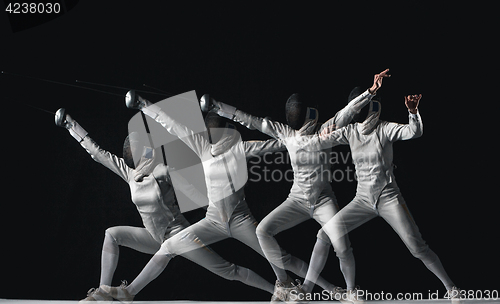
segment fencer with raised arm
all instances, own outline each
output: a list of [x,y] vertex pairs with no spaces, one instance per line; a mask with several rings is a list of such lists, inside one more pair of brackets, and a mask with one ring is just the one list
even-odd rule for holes
[[[170,176],[169,168],[158,158],[155,149],[149,146],[145,134],[132,133],[125,139],[123,159],[100,148],[88,135],[84,129],[61,108],[56,114],[56,125],[66,128],[75,139],[82,145],[95,161],[100,163],[118,175],[129,185],[132,201],[136,206],[141,217],[145,228],[125,226],[112,227],[106,230],[102,252],[101,267],[101,275],[99,287],[90,290],[87,297],[81,302],[94,301],[113,301],[112,296],[109,292],[113,274],[117,266],[119,253],[119,246],[125,246],[141,252],[153,255],[160,250],[162,243],[191,225],[181,213],[177,204],[173,186]],[[229,280],[236,280],[272,293],[272,285],[249,269],[238,266],[223,259],[207,246],[201,249],[182,252],[184,257]],[[180,183],[180,190],[200,206],[206,205],[208,199],[191,185],[187,183]],[[126,299],[133,300],[133,294]]]
[[[209,204],[205,218],[187,228],[176,237],[167,240],[140,274],[130,285],[124,288],[112,287],[110,291],[116,299],[127,298],[127,294],[135,294],[160,274],[172,258],[178,255],[205,247],[210,244],[228,238],[235,238],[264,256],[259,244],[255,231],[258,224],[251,213],[246,202],[243,188],[247,181],[247,158],[264,153],[284,150],[285,149],[277,140],[257,141],[242,141],[238,133],[216,114],[208,115],[205,121],[209,133],[196,133],[177,121],[156,104],[153,104],[132,92],[128,92],[126,101],[129,108],[139,109],[160,124],[170,133],[178,137],[201,159],[205,175]],[[301,276],[306,276],[308,264],[294,257],[290,257],[284,268]],[[317,283],[326,289],[330,284],[320,277]],[[239,271],[240,267],[235,265],[235,272]],[[270,293],[274,289],[270,284]]]
[[[339,128],[349,123],[352,119],[373,97],[381,86],[383,78],[390,77],[388,69],[375,75],[373,85],[367,90],[355,98],[332,118],[322,125],[318,124],[318,110],[308,107],[298,94],[293,94],[287,101],[285,109],[287,124],[253,116],[231,106],[206,96],[203,101],[203,107],[212,108],[220,115],[240,123],[250,129],[256,129],[270,136],[285,145],[289,153],[291,165],[294,173],[293,184],[288,197],[284,202],[264,218],[257,229],[260,244],[270,263],[282,268],[289,255],[280,248],[273,236],[308,219],[313,218],[322,226],[338,212],[338,205],[330,184],[331,180],[330,147],[320,151],[306,151],[300,145],[302,138],[315,133],[324,129]],[[317,235],[317,240],[311,258],[309,271],[301,290],[305,292],[310,292],[320,273],[317,269],[322,269],[327,258],[331,242],[328,236],[321,229]],[[354,280],[355,264],[348,236],[336,240],[333,244],[348,289],[354,288]],[[276,285],[282,287],[287,278],[278,276]]]
[[[379,119],[381,110],[381,103],[373,101],[367,106],[369,110],[366,119],[360,123],[350,124],[345,127],[334,131],[325,129],[322,134],[305,138],[301,145],[307,150],[312,151],[319,150],[337,145],[350,145],[358,183],[355,198],[323,226],[323,230],[327,233],[332,241],[342,238],[349,232],[375,217],[380,216],[395,230],[414,257],[420,259],[429,270],[439,278],[452,297],[458,295],[457,289],[447,274],[439,258],[429,247],[422,238],[418,228],[398,187],[393,171],[393,143],[400,140],[407,140],[420,137],[423,133],[423,123],[417,108],[422,95],[411,95],[405,97],[405,103],[409,113],[409,124],[401,124],[383,121]],[[352,291],[353,297],[356,291]]]

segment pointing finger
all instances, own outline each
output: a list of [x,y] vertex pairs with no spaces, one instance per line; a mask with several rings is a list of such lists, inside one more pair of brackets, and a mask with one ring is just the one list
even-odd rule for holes
[[385,70],[379,74],[383,77],[389,77],[392,75],[387,74],[389,71],[389,69],[387,69]]

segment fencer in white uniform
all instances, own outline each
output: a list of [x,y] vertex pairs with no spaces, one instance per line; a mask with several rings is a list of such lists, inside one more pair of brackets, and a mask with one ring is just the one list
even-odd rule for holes
[[[382,84],[382,79],[390,76],[387,70],[375,75],[373,86],[352,101],[332,118],[320,127],[318,125],[318,111],[313,108],[305,107],[298,94],[294,94],[287,100],[286,111],[287,124],[281,123],[264,118],[252,116],[224,103],[210,99],[210,102],[219,115],[229,118],[251,129],[256,129],[274,138],[286,146],[289,153],[291,165],[294,173],[293,185],[287,199],[263,219],[257,228],[257,234],[261,246],[270,263],[283,268],[290,255],[279,247],[274,235],[297,225],[313,217],[323,227],[339,210],[331,185],[330,157],[331,147],[316,151],[307,151],[300,147],[301,138],[313,134],[326,128],[339,128],[351,122],[352,118],[370,101]],[[317,240],[312,253],[308,274],[304,283],[301,288],[303,292],[310,292],[321,272],[316,269],[322,269],[326,261],[331,243],[329,238],[321,229],[317,235]],[[347,235],[334,241],[333,246],[340,263],[340,267],[346,281],[347,288],[354,288],[354,280],[355,262]],[[276,287],[284,293],[279,299],[289,299],[291,290],[287,288],[286,283],[289,279],[285,276],[277,276]],[[335,288],[334,292],[342,292],[341,288]]]
[[[60,109],[56,114],[56,125],[66,128],[75,139],[82,145],[95,161],[100,163],[115,173],[128,183],[130,188],[132,201],[136,206],[141,217],[145,228],[125,226],[112,227],[106,230],[102,253],[100,287],[89,290],[88,295],[82,302],[93,301],[104,301],[108,302],[113,300],[108,289],[118,262],[119,246],[125,246],[141,252],[153,255],[160,250],[162,243],[187,228],[190,224],[181,213],[177,204],[168,166],[164,165],[156,155],[156,151],[150,147],[144,140],[146,136],[141,136],[137,133],[131,133],[127,138],[124,145],[124,159],[102,149],[89,137],[87,132],[70,116],[66,114],[64,109]],[[273,289],[272,285],[249,269],[238,266],[223,259],[207,246],[202,249],[188,251],[181,253],[184,257],[229,280],[236,280],[272,293]],[[188,184],[181,184],[179,189],[191,199],[201,206],[206,205],[207,198],[192,186]]]
[[[171,259],[178,255],[195,250],[203,250],[207,245],[229,238],[237,239],[260,254],[264,256],[255,232],[258,224],[251,213],[245,200],[244,189],[248,177],[247,166],[247,158],[259,154],[285,150],[284,146],[276,140],[258,141],[242,141],[238,132],[226,125],[226,121],[217,115],[210,112],[205,120],[209,133],[195,133],[191,130],[177,121],[157,105],[153,104],[134,93],[129,93],[127,97],[127,107],[139,109],[160,124],[170,133],[178,137],[201,159],[205,175],[209,204],[205,218],[187,228],[176,236],[167,240],[135,280],[129,286],[113,287],[107,289],[114,298],[120,300],[132,300],[136,294],[163,271]],[[290,256],[283,268],[289,270],[303,278],[307,272],[308,264],[294,257]],[[332,285],[320,277],[317,284],[326,289]],[[233,272],[237,273],[241,272],[241,267],[234,265]],[[267,290],[273,294],[273,286],[268,283]],[[254,272],[246,272],[247,277],[255,276]],[[284,271],[271,265],[275,271]]]
[[[332,132],[327,129],[319,135],[304,139],[302,146],[308,151],[316,151],[337,145],[350,145],[358,183],[355,198],[322,227],[333,242],[364,223],[378,216],[382,217],[398,234],[413,256],[421,260],[427,268],[439,278],[452,297],[456,297],[460,293],[448,276],[439,258],[428,246],[423,239],[415,222],[397,185],[393,171],[393,142],[400,140],[407,140],[419,137],[423,134],[423,124],[417,108],[421,95],[405,96],[405,103],[409,111],[409,124],[400,124],[383,121],[379,119],[381,108],[380,102],[370,101],[367,118],[360,123],[350,124],[345,127]],[[347,298],[356,300],[356,290],[350,290]]]

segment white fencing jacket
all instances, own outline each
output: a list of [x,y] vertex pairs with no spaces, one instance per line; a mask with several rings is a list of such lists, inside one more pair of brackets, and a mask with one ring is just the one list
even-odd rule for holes
[[139,213],[142,219],[144,226],[156,241],[163,243],[166,231],[170,226],[175,225],[182,224],[187,227],[189,224],[181,213],[176,201],[174,190],[170,176],[168,167],[160,163],[153,169],[152,173],[143,177],[140,181],[136,181],[134,177],[136,174],[135,170],[127,166],[122,158],[102,149],[89,137],[86,135],[80,143],[92,157],[96,161],[100,163],[115,173],[128,183],[130,187],[132,201],[136,206]]
[[315,135],[304,139],[301,144],[306,150],[315,151],[342,144],[351,146],[350,147],[358,181],[356,196],[362,196],[369,201],[371,205],[375,208],[379,197],[385,187],[395,181],[393,170],[393,142],[400,140],[406,140],[419,137],[423,134],[423,125],[419,113],[415,114],[409,113],[409,124],[401,124],[383,121],[380,121],[371,133],[364,135],[361,132],[361,126],[359,123],[351,124],[325,135]]
[[[240,123],[250,129],[256,129],[276,139],[280,142],[285,145],[289,153],[291,165],[294,173],[294,181],[290,192],[290,196],[297,197],[305,199],[309,207],[316,205],[322,192],[331,192],[330,154],[331,150],[331,146],[325,148],[324,150],[308,151],[301,147],[302,137],[311,134],[304,134],[299,130],[294,130],[286,124],[281,123],[264,118],[259,118],[243,112],[237,109],[233,116],[233,120]],[[370,94],[367,90],[350,102],[332,118],[325,123],[320,127],[320,131],[335,124],[336,128],[342,127],[350,123],[354,115],[358,113],[375,95]]]
[[170,133],[178,137],[201,159],[204,171],[207,190],[207,194],[209,201],[206,217],[214,221],[221,223],[226,223],[230,220],[233,212],[248,209],[244,195],[243,188],[246,183],[248,178],[247,159],[252,156],[259,155],[270,152],[282,151],[286,149],[280,142],[275,140],[259,141],[242,141],[239,136],[227,146],[222,147],[217,144],[213,145],[209,142],[208,137],[206,133],[195,133],[185,126],[176,121],[159,107],[154,104],[146,108],[142,109],[144,113],[154,119],[159,123]]

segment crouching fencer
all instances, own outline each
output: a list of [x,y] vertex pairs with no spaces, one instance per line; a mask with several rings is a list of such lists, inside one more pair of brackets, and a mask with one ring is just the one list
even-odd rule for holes
[[[321,126],[318,123],[318,110],[308,107],[298,94],[294,94],[287,100],[285,109],[287,124],[281,123],[264,118],[255,117],[231,106],[205,96],[206,102],[220,115],[231,119],[251,129],[256,129],[272,137],[285,145],[289,153],[290,160],[294,175],[293,184],[287,199],[263,219],[257,228],[257,235],[262,248],[270,263],[282,268],[289,258],[289,254],[280,248],[274,236],[279,233],[312,218],[322,226],[328,222],[339,210],[331,185],[330,156],[331,148],[329,147],[321,151],[307,151],[300,147],[301,138],[305,137],[327,128],[339,128],[348,124],[352,119],[373,97],[381,86],[383,78],[390,77],[388,69],[375,75],[373,86],[354,99],[331,119]],[[329,237],[320,229],[312,254],[308,274],[301,288],[303,292],[311,292],[320,272],[326,262],[331,244]],[[340,268],[344,276],[348,289],[354,289],[354,281],[355,263],[348,236],[346,235],[332,243],[340,263]],[[285,276],[277,276],[276,286],[281,289],[283,294],[280,300],[290,299],[290,291],[284,283],[289,279]],[[344,292],[341,288],[332,286],[330,290],[336,293]]]
[[[180,212],[176,199],[170,175],[169,168],[161,160],[160,154],[143,140],[148,136],[133,132],[126,138],[123,150],[123,159],[102,149],[89,137],[87,132],[69,115],[65,113],[64,108],[56,112],[56,125],[66,128],[75,139],[82,145],[95,161],[100,163],[115,173],[128,183],[130,188],[132,201],[136,206],[141,217],[145,228],[125,226],[112,227],[106,230],[101,259],[101,274],[99,288],[89,289],[88,296],[81,302],[94,301],[112,301],[113,299],[109,292],[114,272],[117,266],[119,254],[119,246],[125,246],[141,252],[153,255],[159,251],[163,242],[178,234],[191,225]],[[188,251],[181,253],[184,257],[200,265],[218,275],[229,280],[236,280],[272,293],[274,286],[249,269],[238,266],[223,259],[208,247],[204,247],[197,250]],[[201,206],[206,205],[207,198],[192,186],[188,184],[180,184],[181,191],[194,201]],[[127,288],[128,300],[132,300],[134,295],[140,290],[132,287],[143,284],[139,280]],[[149,265],[158,268],[166,266],[163,260],[157,258],[156,254]]]
[[[213,113],[209,113],[205,119],[208,133],[196,133],[172,118],[157,105],[153,104],[132,92],[127,93],[127,104],[129,108],[140,109],[143,113],[162,125],[168,132],[178,137],[201,159],[205,175],[209,204],[205,218],[187,228],[180,233],[166,241],[140,274],[127,288],[119,287],[111,287],[110,292],[116,300],[130,299],[129,293],[131,288],[136,293],[161,273],[172,258],[177,255],[201,248],[205,248],[209,244],[229,238],[237,239],[263,256],[255,231],[258,224],[251,213],[245,200],[244,187],[247,181],[247,158],[253,155],[284,150],[283,146],[275,140],[259,141],[242,141],[237,131],[227,124],[226,120]],[[284,267],[303,278],[306,274],[308,265],[304,262],[294,257],[290,257]],[[329,283],[319,277],[318,284],[324,288],[329,287]],[[261,288],[273,293],[273,286],[267,282]],[[275,271],[285,271],[272,266]],[[234,272],[242,268],[235,266]],[[256,276],[253,272],[247,276]]]
[[323,228],[333,242],[338,239],[342,239],[344,235],[368,221],[378,216],[382,217],[398,234],[413,256],[421,260],[427,268],[439,278],[447,290],[450,297],[455,298],[459,295],[459,291],[448,276],[439,258],[424,241],[399,189],[393,173],[393,142],[400,140],[407,140],[419,137],[423,134],[423,124],[417,108],[422,95],[412,95],[405,97],[405,103],[409,113],[409,124],[400,124],[383,121],[379,119],[381,108],[380,102],[372,101],[367,105],[368,109],[366,119],[334,131],[326,129],[319,135],[312,136],[303,142],[304,148],[311,151],[319,150],[341,144],[350,146],[358,183],[355,198],[332,218]]

